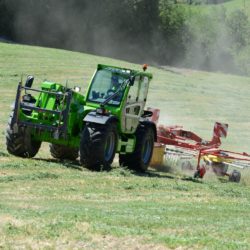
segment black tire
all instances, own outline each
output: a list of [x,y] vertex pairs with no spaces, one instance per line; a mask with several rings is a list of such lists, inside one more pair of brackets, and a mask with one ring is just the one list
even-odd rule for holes
[[42,142],[33,140],[30,129],[26,127],[19,126],[18,128],[18,132],[16,133],[10,128],[10,124],[9,122],[8,127],[6,133],[6,144],[8,152],[13,155],[20,157],[27,158],[31,158],[35,156],[39,150],[41,145],[41,143]]
[[121,154],[119,154],[119,162],[120,166],[124,166],[137,171],[141,171],[143,172],[147,170],[152,156],[154,145],[154,132],[152,127],[147,125],[143,125],[139,126],[136,132],[136,142],[135,149],[133,153]]
[[196,170],[194,174],[194,178],[200,178],[200,175],[198,170]]
[[78,153],[78,148],[69,147],[67,146],[54,144],[50,144],[50,150],[51,156],[57,159],[62,159],[75,160],[77,159],[79,154]]
[[86,125],[82,133],[80,145],[80,163],[86,167],[90,169],[95,170],[105,169],[109,168],[113,161],[116,152],[118,139],[117,129],[115,123],[109,123],[105,125],[93,124]]
[[230,182],[234,182],[239,183],[241,178],[241,173],[239,171],[235,170],[233,170],[233,171],[229,176],[229,180]]

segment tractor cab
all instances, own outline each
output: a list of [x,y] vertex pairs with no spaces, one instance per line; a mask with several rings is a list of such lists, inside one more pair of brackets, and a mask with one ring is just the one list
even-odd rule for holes
[[129,78],[130,74],[129,75],[130,71],[128,72],[124,70],[120,70],[109,67],[105,68],[101,67],[97,69],[96,73],[93,78],[88,92],[87,99],[88,102],[92,102],[97,104],[101,104],[103,103],[115,93],[118,91],[118,92],[115,97],[110,99],[107,104],[113,106],[120,106],[124,93],[126,86],[126,82]]
[[136,131],[140,118],[144,112],[148,91],[149,83],[152,78],[151,74],[145,72],[146,68],[145,67],[143,72],[122,68],[112,66],[102,65],[99,64],[90,84],[87,94],[86,100],[87,106],[96,108],[97,112],[93,111],[83,120],[88,121],[88,117],[93,122],[99,123],[101,118],[103,123],[104,117],[99,115],[101,114],[112,115],[118,118],[120,131],[127,134],[132,134]]

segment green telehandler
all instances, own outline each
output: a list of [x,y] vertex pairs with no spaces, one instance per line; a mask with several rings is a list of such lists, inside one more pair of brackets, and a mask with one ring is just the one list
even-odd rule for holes
[[45,81],[41,83],[41,89],[32,88],[34,77],[28,76],[24,86],[21,81],[18,85],[16,97],[7,127],[6,138],[7,149],[10,154],[21,157],[34,157],[38,152],[42,142],[49,142],[51,154],[54,158],[76,160],[80,155],[80,163],[87,168],[96,170],[109,167],[113,161],[115,154],[119,153],[119,162],[121,166],[126,166],[132,169],[142,171],[147,170],[152,155],[154,144],[157,138],[155,124],[148,119],[153,113],[144,109],[148,92],[149,85],[152,75],[146,72],[146,66],[143,67],[143,72],[117,67],[99,64],[95,73],[89,85],[85,96],[80,93],[78,88],[69,88],[57,83]]

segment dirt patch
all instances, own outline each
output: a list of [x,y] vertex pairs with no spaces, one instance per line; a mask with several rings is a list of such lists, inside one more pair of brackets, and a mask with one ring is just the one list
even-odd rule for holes
[[18,220],[15,218],[9,215],[0,215],[0,227],[5,225],[9,223],[17,227],[23,226],[26,223],[22,222],[24,221]]
[[[119,238],[112,236],[105,236],[95,235],[97,236],[92,236],[87,240],[77,241],[73,241],[68,239],[62,238],[64,239],[58,239],[54,241],[46,241],[36,240],[30,237],[23,239],[15,240],[15,242],[9,241],[8,240],[4,242],[0,240],[0,248],[3,247],[11,246],[11,249],[27,249],[25,248],[40,249],[46,248],[51,249],[61,249],[59,250],[68,249],[85,249],[89,250],[104,249],[111,249],[128,250],[126,249],[135,250],[152,250],[150,249],[159,250],[166,250],[171,249],[164,246],[157,244],[144,244],[139,237],[131,238],[133,237],[127,237]],[[177,249],[183,249],[182,247]]]
[[0,154],[0,163],[1,165],[11,163],[13,162],[13,159],[10,157],[8,156],[10,155],[6,156],[4,154],[4,156]]

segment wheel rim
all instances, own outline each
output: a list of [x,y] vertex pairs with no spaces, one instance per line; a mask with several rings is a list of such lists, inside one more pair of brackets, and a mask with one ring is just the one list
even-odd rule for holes
[[152,150],[152,144],[150,139],[148,138],[145,142],[144,146],[143,147],[142,153],[142,157],[144,164],[147,164],[150,159],[151,154]]
[[105,146],[104,155],[105,161],[109,161],[112,157],[114,152],[115,146],[115,135],[113,132],[109,134],[106,141]]

